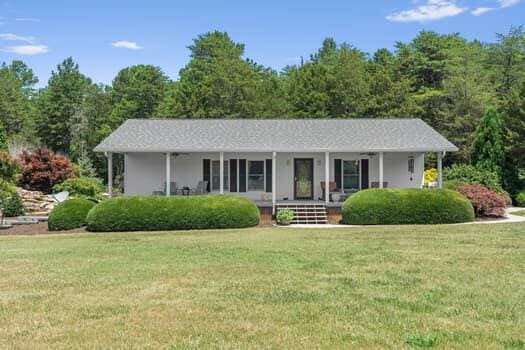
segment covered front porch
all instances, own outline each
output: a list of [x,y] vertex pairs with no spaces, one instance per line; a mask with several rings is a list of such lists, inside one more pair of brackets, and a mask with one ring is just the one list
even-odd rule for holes
[[[405,188],[420,188],[423,184],[425,152],[419,152],[327,152],[174,152],[132,152],[124,153],[124,195],[173,195],[215,193],[227,193],[243,196],[253,200],[261,207],[271,208],[274,215],[277,203],[322,203],[328,207],[340,207],[346,198],[359,190],[376,187]],[[108,193],[112,193],[113,168],[112,163],[113,154],[108,152]],[[441,166],[444,152],[438,152],[439,187],[442,187]],[[194,191],[200,186],[203,191]]]

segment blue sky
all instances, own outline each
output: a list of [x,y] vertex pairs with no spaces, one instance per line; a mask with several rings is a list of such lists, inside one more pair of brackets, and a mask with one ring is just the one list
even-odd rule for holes
[[345,41],[367,52],[372,52],[379,48],[393,48],[396,41],[410,41],[421,29],[434,30],[444,34],[458,32],[469,39],[476,38],[486,41],[495,41],[495,33],[506,33],[511,26],[523,25],[525,17],[525,0],[426,0],[352,1],[348,0],[300,1],[273,0],[257,1],[173,1],[151,0],[147,1],[99,0],[82,1],[50,0],[0,0],[0,62],[22,59],[31,66],[41,81],[40,86],[45,84],[56,64],[70,55],[79,63],[82,72],[97,82],[109,83],[118,71],[127,66],[140,63],[158,65],[173,79],[177,78],[178,72],[188,61],[188,46],[197,35],[216,29],[227,31],[233,39],[246,45],[246,56],[264,65],[279,69],[289,64],[297,63],[301,56],[307,57],[318,49],[323,39],[329,35],[339,42]]

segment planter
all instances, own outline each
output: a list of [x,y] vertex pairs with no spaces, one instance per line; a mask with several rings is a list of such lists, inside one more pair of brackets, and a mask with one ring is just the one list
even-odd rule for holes
[[279,223],[278,224],[282,226],[289,226],[291,224],[291,220],[281,220],[277,222]]

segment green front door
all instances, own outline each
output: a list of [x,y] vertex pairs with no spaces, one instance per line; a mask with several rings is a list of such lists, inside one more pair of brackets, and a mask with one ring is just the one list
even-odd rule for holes
[[309,159],[294,159],[294,199],[299,200],[304,199],[313,200],[313,159]]

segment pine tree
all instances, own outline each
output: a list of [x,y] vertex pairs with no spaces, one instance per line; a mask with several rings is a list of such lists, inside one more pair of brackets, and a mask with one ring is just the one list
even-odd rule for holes
[[493,108],[489,107],[482,118],[476,130],[471,156],[472,164],[494,171],[501,176],[505,160],[505,155],[503,145],[503,126],[502,121],[497,111]]
[[7,139],[7,137],[5,129],[2,123],[0,123],[0,151],[3,151],[8,152],[9,150]]

